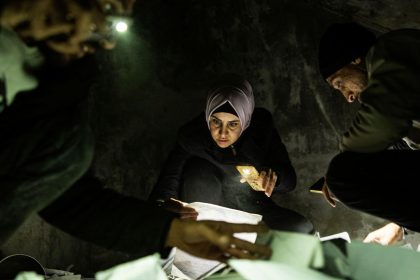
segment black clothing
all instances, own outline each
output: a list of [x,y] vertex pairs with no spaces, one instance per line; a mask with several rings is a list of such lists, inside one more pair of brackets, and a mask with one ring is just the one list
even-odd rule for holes
[[287,192],[293,190],[296,185],[296,175],[293,167],[289,159],[287,151],[280,137],[275,128],[271,114],[267,110],[260,108],[256,108],[253,114],[250,126],[244,131],[238,140],[232,147],[223,149],[217,146],[212,138],[205,120],[204,113],[200,115],[180,129],[177,144],[168,157],[161,172],[157,183],[150,197],[153,200],[159,199],[178,198],[181,185],[181,179],[184,167],[188,159],[195,157],[205,159],[217,167],[220,171],[229,176],[240,178],[238,172],[235,167],[237,165],[252,165],[259,171],[271,169],[276,172],[278,177],[276,186],[273,193]]
[[197,157],[193,157],[186,162],[182,178],[182,184],[179,197],[182,201],[190,203],[198,201],[210,203],[248,212],[261,214],[265,223],[272,229],[296,232],[309,233],[313,231],[313,225],[305,218],[299,214],[291,210],[283,208],[277,205],[268,197],[262,192],[256,192],[246,183],[243,184],[239,182],[239,178],[224,175],[218,168],[208,161]]
[[252,165],[260,172],[270,168],[279,176],[273,193],[280,193],[294,190],[296,183],[296,175],[289,159],[287,151],[278,133],[275,128],[271,114],[266,109],[256,108],[253,114],[250,126],[245,130],[237,141],[229,148],[219,148],[212,138],[203,113],[180,129],[177,143],[165,163],[157,183],[150,197],[151,200],[165,200],[171,198],[177,198],[187,202],[201,201],[211,203],[244,211],[262,214],[266,222],[270,221],[269,226],[279,229],[293,231],[310,232],[313,228],[310,222],[300,215],[290,210],[285,209],[278,206],[262,192],[253,191],[247,183],[240,183],[240,174],[236,169],[236,165]]
[[41,217],[51,224],[76,237],[106,248],[142,256],[148,255],[159,251],[163,252],[165,239],[171,222],[175,215],[153,204],[131,197],[125,196],[110,189],[106,189],[99,180],[87,174],[62,195],[39,213]]
[[165,239],[174,215],[160,208],[143,201],[125,196],[103,187],[99,181],[91,177],[87,176],[78,181],[90,166],[94,150],[93,137],[87,122],[85,107],[93,70],[88,61],[80,60],[64,68],[46,68],[39,78],[40,83],[38,88],[32,91],[20,93],[16,96],[15,101],[0,114],[0,247],[31,214],[39,212],[46,221],[75,236],[106,248],[139,255],[147,255],[163,249]]
[[324,79],[326,79],[337,71],[354,61],[355,59],[365,57],[369,50],[376,40],[376,35],[357,23],[341,23],[339,24],[331,24],[323,35],[320,41],[318,57],[319,67],[320,72]]
[[[86,80],[79,76],[76,70],[79,68],[77,63],[65,69],[45,68],[38,78],[43,80],[35,90],[20,93],[16,96],[15,101],[0,114],[0,245],[6,240],[29,215],[42,209],[74,183],[89,167],[93,154],[93,141],[91,133],[83,114],[82,103],[87,93]],[[54,80],[47,79],[48,75]]]
[[[405,150],[407,145],[411,149],[416,149],[417,124],[420,117],[420,87],[418,81],[420,74],[420,56],[418,51],[420,47],[420,31],[412,29],[401,29],[392,31],[380,36],[370,50],[365,59],[368,77],[368,86],[360,95],[361,106],[350,128],[343,136],[340,147],[345,153],[334,158],[330,165],[327,177],[327,183],[329,188],[344,204],[362,211],[393,221],[398,224],[414,230],[420,231],[420,216],[418,212],[418,176],[420,157],[419,151],[411,150]],[[390,145],[403,138],[405,143],[396,143],[391,150],[386,150]]]
[[386,151],[375,153],[365,153],[345,152],[335,157],[330,164],[327,176],[327,185],[334,195],[343,203],[352,208],[363,211],[394,222],[401,226],[420,232],[420,206],[418,193],[416,189],[420,188],[418,177],[420,157],[420,151],[406,150],[386,150]]

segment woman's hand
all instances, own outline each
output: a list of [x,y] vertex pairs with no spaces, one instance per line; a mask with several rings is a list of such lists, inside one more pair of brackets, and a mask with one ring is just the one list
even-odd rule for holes
[[263,233],[269,229],[262,225],[237,224],[215,221],[192,221],[173,219],[165,244],[168,247],[177,247],[182,250],[198,257],[226,262],[230,257],[234,257],[242,259],[255,259],[267,257],[271,256],[271,249],[266,246],[254,244],[234,237],[233,234],[243,232],[252,232]]
[[174,213],[180,214],[179,215],[181,219],[185,219],[196,220],[198,216],[198,213],[194,208],[187,206],[181,201],[171,198],[167,200],[162,204],[163,208]]
[[271,196],[277,181],[277,176],[275,172],[270,169],[267,171],[269,172],[263,171],[259,174],[258,178],[250,181],[250,180],[245,178],[241,179],[242,184],[243,183],[247,182],[252,186],[254,190],[260,191],[264,191],[266,195],[266,196],[270,197]]
[[273,171],[270,168],[268,172],[268,173],[264,171],[261,172],[259,178],[260,183],[261,181],[261,186],[267,196],[269,197],[271,196],[277,181],[277,174]]

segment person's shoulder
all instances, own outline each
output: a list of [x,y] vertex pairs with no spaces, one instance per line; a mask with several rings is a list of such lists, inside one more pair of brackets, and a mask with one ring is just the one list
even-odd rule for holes
[[266,139],[271,133],[273,126],[274,128],[274,123],[272,115],[267,109],[259,107],[260,108],[255,108],[251,121],[249,128],[245,132],[244,137],[251,137],[254,141],[259,142],[257,143],[266,141]]
[[[37,48],[33,47],[31,48],[26,45],[13,30],[4,27],[0,27],[0,52],[1,66],[0,64],[1,69],[6,69],[10,66],[20,65],[20,64],[24,63],[26,53],[34,53],[30,56],[35,58],[40,57],[39,60],[41,60],[40,54],[38,54]],[[34,55],[37,54],[37,56]]]
[[260,108],[255,108],[251,122],[250,127],[246,130],[245,130],[243,135],[244,141],[250,141],[260,148],[264,150],[268,148],[270,144],[268,144],[272,141],[273,133],[278,133],[274,121],[273,116],[271,112],[264,108],[258,107]]
[[252,116],[251,125],[256,124],[259,126],[263,123],[272,125],[273,123],[273,117],[271,113],[271,112],[266,109],[261,107],[257,107],[254,111]]
[[[420,47],[420,30],[414,29],[399,29],[391,31],[379,36],[367,55],[366,58],[366,64],[368,72],[372,76],[378,67],[388,68],[387,73],[393,73],[395,69],[399,71],[401,65],[404,64],[404,69],[408,70],[413,73],[418,72],[417,62],[420,57],[417,51]],[[415,67],[406,68],[411,65]],[[416,63],[412,62],[416,61]]]
[[383,43],[391,42],[392,41],[397,42],[402,44],[406,44],[409,41],[416,41],[420,42],[420,30],[418,29],[414,29],[406,28],[404,29],[398,29],[387,32],[381,35],[377,38],[376,43],[375,45]]

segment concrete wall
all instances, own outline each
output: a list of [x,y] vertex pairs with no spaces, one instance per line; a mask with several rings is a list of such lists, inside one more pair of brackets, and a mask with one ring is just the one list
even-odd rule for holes
[[[91,119],[96,136],[97,148],[94,166],[95,173],[111,187],[128,194],[146,199],[157,178],[161,164],[174,143],[178,127],[204,109],[205,92],[211,80],[221,72],[236,72],[246,77],[254,87],[257,105],[270,110],[298,174],[298,186],[294,193],[273,198],[281,205],[297,210],[311,219],[322,236],[347,230],[353,239],[360,239],[382,222],[366,215],[354,212],[342,206],[332,209],[317,195],[308,193],[307,187],[325,173],[329,160],[336,154],[339,135],[345,130],[357,105],[347,105],[341,96],[331,91],[319,76],[316,63],[317,45],[322,32],[330,23],[351,18],[381,31],[408,25],[414,28],[418,22],[410,6],[401,5],[396,7],[389,1],[321,1],[314,5],[311,1],[227,0],[209,1],[187,0],[180,1],[168,0],[139,1],[136,10],[136,24],[132,33],[124,35],[116,50],[99,56],[102,72],[92,90],[91,105]],[[63,269],[74,263],[74,271],[91,271],[125,259],[125,255],[117,255],[85,244],[49,227],[35,217],[23,227],[20,233],[3,249],[4,253],[23,251],[36,257],[49,266]],[[400,16],[388,21],[388,14],[396,8]]]

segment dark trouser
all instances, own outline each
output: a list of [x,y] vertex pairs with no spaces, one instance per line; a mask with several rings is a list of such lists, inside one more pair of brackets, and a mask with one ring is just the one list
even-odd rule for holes
[[416,231],[420,231],[420,195],[418,195],[420,188],[420,151],[402,150],[388,150],[383,152],[366,154],[362,153],[346,152],[338,155],[331,161],[327,175],[327,183],[331,191],[341,202],[350,207],[394,222],[400,225]]
[[20,127],[3,125],[0,138],[0,245],[4,243],[13,233],[30,215],[39,211],[51,203],[73,184],[89,167],[93,153],[93,141],[91,133],[87,125],[82,125],[77,114],[67,114],[60,117],[56,116],[43,120],[30,120],[30,124],[26,123]]
[[280,207],[276,204],[262,192],[255,192],[247,183],[241,184],[238,178],[234,178],[225,174],[218,168],[206,160],[197,158],[190,159],[184,168],[183,181],[180,196],[181,200],[187,202],[205,202],[253,213],[261,214],[265,223],[272,229],[308,233],[313,232],[313,225],[303,216],[291,210]]

